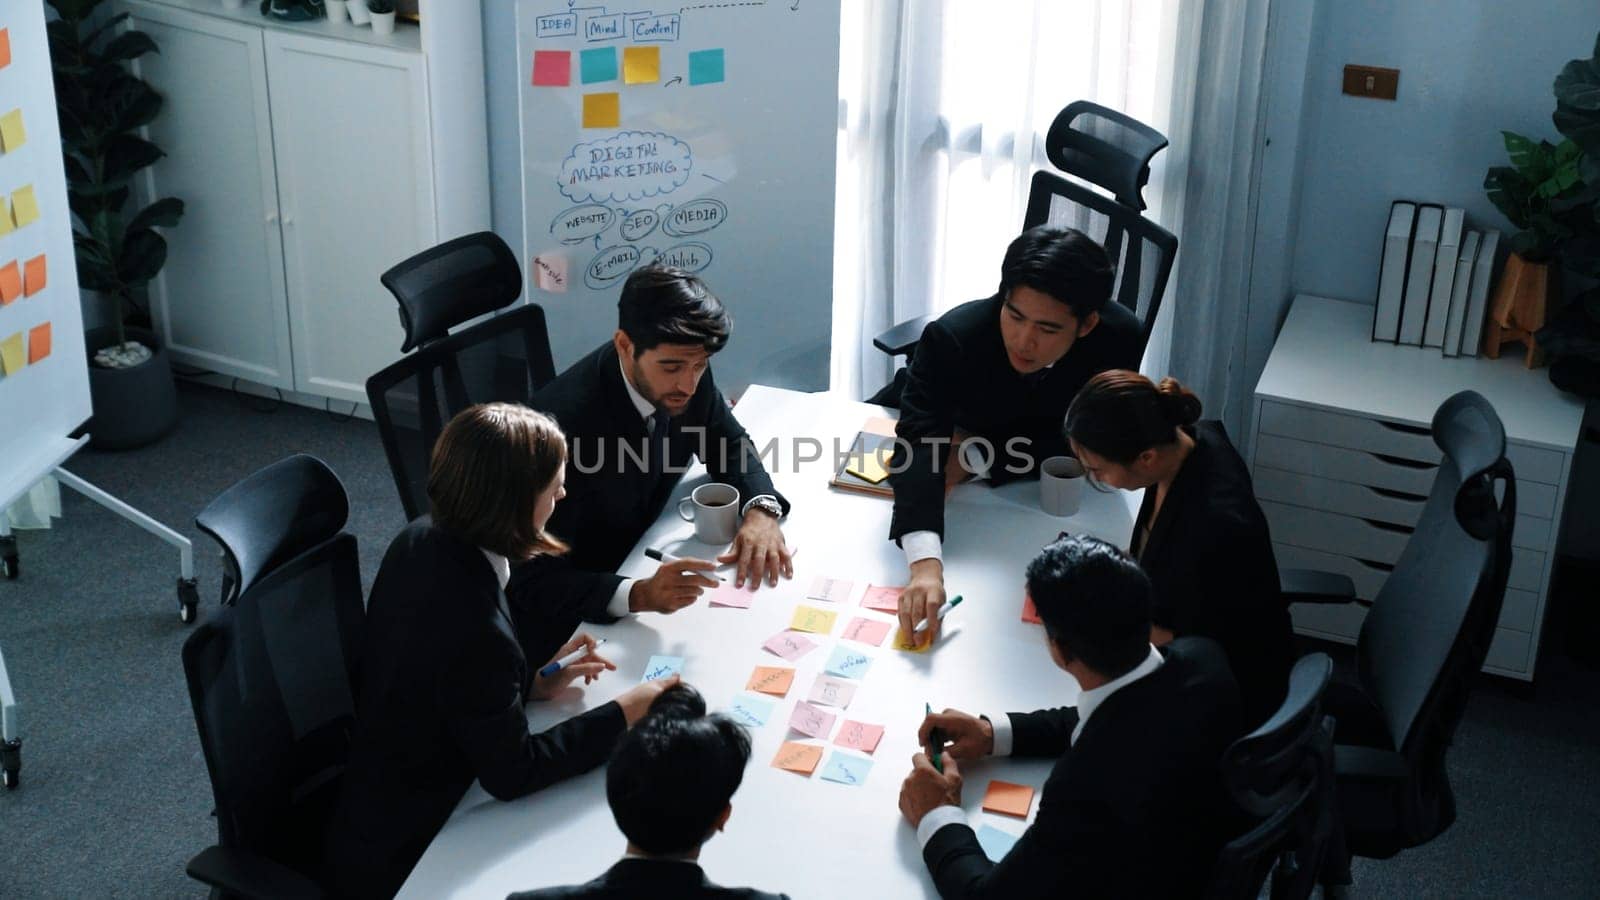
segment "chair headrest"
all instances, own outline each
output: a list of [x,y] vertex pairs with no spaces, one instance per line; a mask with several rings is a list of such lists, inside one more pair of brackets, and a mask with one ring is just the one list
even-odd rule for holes
[[522,294],[522,272],[511,249],[494,233],[485,231],[459,237],[414,255],[385,272],[380,280],[399,302],[401,320],[406,333],[401,352],[405,352],[446,335],[451,327],[514,303]]
[[1140,212],[1147,208],[1141,194],[1150,174],[1150,161],[1170,142],[1159,131],[1125,114],[1091,102],[1079,100],[1067,105],[1054,119],[1046,135],[1045,147],[1047,158],[1059,169],[1108,190],[1122,203]]
[[255,582],[286,561],[339,535],[348,518],[348,495],[336,475],[322,460],[300,453],[267,466],[237,482],[213,499],[195,518],[195,525],[222,545],[235,582],[226,588],[222,603],[231,603]]
[[1454,499],[1455,516],[1465,531],[1477,540],[1486,540],[1495,535],[1500,527],[1500,507],[1494,495],[1495,481],[1514,478],[1510,462],[1505,458],[1506,444],[1503,424],[1493,408],[1485,398],[1473,391],[1462,391],[1447,399],[1436,412],[1432,422],[1432,432],[1436,443],[1460,474],[1460,486]]

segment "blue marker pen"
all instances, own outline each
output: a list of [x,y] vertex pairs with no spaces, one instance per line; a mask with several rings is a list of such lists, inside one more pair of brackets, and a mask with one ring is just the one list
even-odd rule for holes
[[[537,672],[540,677],[549,677],[565,667],[576,663],[590,654],[593,649],[585,647],[572,652],[548,664]],[[600,638],[595,641],[594,649],[607,642],[606,638]]]

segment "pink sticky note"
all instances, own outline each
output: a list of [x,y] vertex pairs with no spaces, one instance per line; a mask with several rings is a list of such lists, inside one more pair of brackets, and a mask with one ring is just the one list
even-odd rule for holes
[[884,622],[858,617],[851,621],[842,634],[843,639],[861,642],[875,647],[880,645],[889,631],[890,625]]
[[788,725],[793,730],[809,737],[824,738],[831,729],[838,716],[806,701],[801,701],[797,703]]
[[541,50],[535,51],[533,65],[532,82],[533,86],[568,86],[571,82],[571,51]]
[[853,588],[853,582],[834,578],[819,577],[814,580],[806,598],[834,602],[844,602],[848,599]]
[[905,588],[899,587],[869,586],[861,603],[861,607],[894,613],[899,611],[899,597]]
[[884,727],[846,719],[834,741],[836,745],[861,751],[870,754],[874,752],[884,733]]
[[532,268],[537,289],[552,293],[563,293],[567,291],[569,267],[567,257],[559,254],[546,254],[534,257]]
[[802,657],[817,647],[817,643],[800,633],[786,631],[771,638],[763,644],[764,648],[788,660],[793,661]]
[[749,590],[735,587],[731,584],[725,583],[710,593],[709,606],[728,607],[746,609],[750,608],[754,594]]
[[856,690],[856,683],[824,674],[818,676],[808,696],[809,702],[823,704],[843,709],[850,703]]

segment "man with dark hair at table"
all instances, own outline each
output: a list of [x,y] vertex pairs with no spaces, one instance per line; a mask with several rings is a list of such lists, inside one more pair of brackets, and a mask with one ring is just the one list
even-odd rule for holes
[[709,361],[729,340],[733,321],[721,302],[698,276],[677,268],[650,265],[631,274],[620,291],[618,325],[612,339],[572,365],[533,397],[530,405],[553,416],[568,438],[567,497],[548,521],[548,530],[571,546],[566,557],[533,560],[514,572],[507,589],[525,651],[542,660],[570,636],[580,620],[606,623],[634,611],[673,612],[694,602],[704,589],[715,587],[710,560],[682,559],[663,563],[653,576],[634,580],[614,573],[663,509],[680,476],[698,456],[714,481],[729,483],[739,491],[742,520],[723,562],[738,562],[734,585],[776,584],[779,577],[792,577],[792,562],[779,524],[790,505],[775,489],[756,448],[714,382]]
[[[1042,620],[1050,658],[1080,684],[1077,706],[981,718],[952,710],[927,716],[918,735],[925,747],[942,751],[942,773],[920,752],[900,793],[900,810],[916,830],[925,861],[942,898],[1109,897],[1199,897],[1233,821],[1218,767],[1221,754],[1242,732],[1238,691],[1220,647],[1205,637],[1182,637],[1168,643],[1164,654],[1149,643],[1151,598],[1148,578],[1122,551],[1093,537],[1065,536],[1045,548],[1027,567],[1026,588]],[[961,810],[962,765],[991,756],[1055,757],[1034,822],[1000,862],[989,860]],[[951,742],[940,749],[929,745],[936,738]]]
[[[945,602],[942,557],[945,494],[957,483],[972,478],[996,485],[1023,478],[1038,478],[1038,464],[1051,456],[1071,454],[1060,429],[1070,402],[1088,378],[1108,369],[1139,369],[1144,330],[1136,315],[1111,299],[1115,267],[1100,244],[1078,230],[1040,226],[1024,232],[1009,245],[1002,262],[999,287],[993,296],[959,305],[925,327],[910,364],[872,401],[899,407],[897,453],[888,470],[895,503],[888,537],[902,546],[910,572],[899,606],[900,625],[907,635]],[[939,623],[935,617],[927,639],[936,639]]]
[[507,900],[615,900],[650,896],[683,900],[787,900],[782,896],[745,888],[725,888],[710,882],[697,862],[702,844],[726,827],[732,812],[731,797],[739,786],[751,752],[750,738],[742,726],[722,715],[707,715],[704,700],[693,688],[682,684],[668,689],[654,701],[648,714],[620,739],[611,756],[606,775],[606,795],[618,826],[628,840],[625,857],[596,879],[582,885],[541,889],[512,895]]

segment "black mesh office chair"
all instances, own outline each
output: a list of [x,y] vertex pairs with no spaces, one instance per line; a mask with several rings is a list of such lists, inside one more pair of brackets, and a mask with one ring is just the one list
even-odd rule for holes
[[1333,719],[1323,715],[1324,697],[1333,669],[1329,656],[1315,652],[1300,659],[1291,672],[1286,698],[1276,713],[1254,731],[1233,743],[1223,755],[1221,767],[1228,793],[1239,809],[1255,823],[1251,829],[1223,847],[1206,896],[1212,900],[1255,900],[1270,873],[1272,900],[1305,900],[1315,891],[1324,854],[1336,827],[1333,758]]
[[[1150,175],[1150,161],[1169,141],[1157,131],[1124,114],[1087,101],[1077,101],[1064,108],[1053,121],[1046,135],[1046,157],[1060,170],[1102,190],[1097,190],[1047,171],[1034,173],[1022,230],[1045,224],[1077,228],[1104,245],[1118,272],[1112,298],[1139,316],[1143,324],[1143,340],[1149,337],[1171,273],[1178,246],[1177,237],[1141,215],[1146,206],[1141,193]],[[874,338],[874,346],[891,356],[905,355],[910,363],[923,330],[934,316],[924,316],[899,323]],[[880,394],[873,402],[893,398]]]
[[186,867],[190,876],[213,887],[213,896],[278,897],[322,897],[321,842],[347,757],[354,707],[352,692],[364,614],[356,539],[343,531],[349,502],[336,476],[320,460],[301,454],[268,466],[223,492],[196,517],[196,525],[221,543],[232,580],[220,610],[203,622],[184,644],[182,658],[197,728],[215,798],[218,842],[195,856]]
[[511,250],[494,233],[484,232],[460,237],[413,256],[384,273],[380,280],[398,299],[406,333],[401,352],[416,351],[367,379],[367,394],[408,521],[427,512],[426,483],[431,449],[444,424],[458,411],[476,403],[496,401],[527,402],[534,391],[554,378],[554,367],[543,310],[535,304],[524,305],[451,335],[448,329],[514,303],[522,292],[522,273]]

